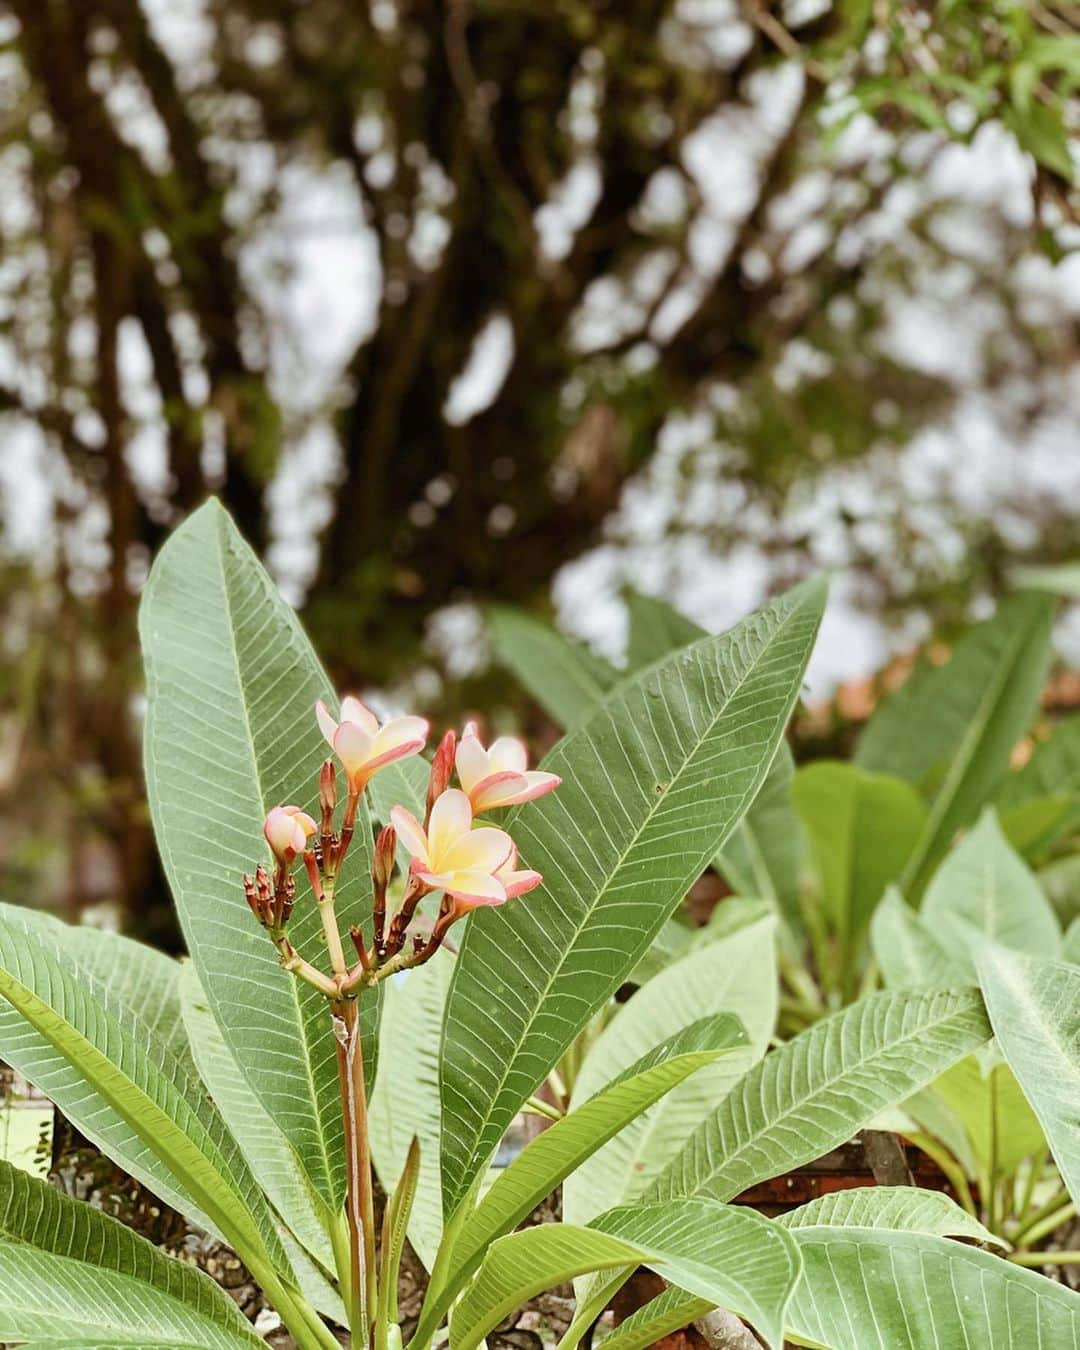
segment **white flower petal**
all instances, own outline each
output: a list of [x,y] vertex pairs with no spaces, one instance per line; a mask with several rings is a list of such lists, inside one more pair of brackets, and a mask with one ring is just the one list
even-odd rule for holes
[[496,739],[488,749],[488,757],[491,767],[490,772],[504,772],[509,771],[523,773],[527,766],[527,752],[524,742],[514,737],[504,736]]
[[355,725],[372,737],[376,735],[379,729],[378,721],[374,714],[354,695],[346,695],[341,701],[341,720]]
[[441,794],[433,805],[428,828],[428,842],[433,868],[440,871],[444,870],[442,860],[449,849],[471,829],[472,819],[472,809],[467,794],[457,789],[449,789]]

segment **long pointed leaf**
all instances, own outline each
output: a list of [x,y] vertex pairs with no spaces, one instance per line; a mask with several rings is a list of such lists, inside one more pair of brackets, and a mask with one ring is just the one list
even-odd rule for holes
[[993,1350],[1060,1350],[1080,1344],[1080,1295],[1063,1285],[977,1249],[941,1237],[870,1229],[810,1229],[792,1231],[804,1259],[804,1270],[786,1315],[789,1332],[807,1341],[840,1350],[892,1350],[901,1345],[925,1350],[953,1350],[954,1346]]
[[488,629],[496,654],[551,717],[568,730],[577,726],[589,716],[595,706],[619,681],[620,673],[581,644],[574,643],[550,626],[521,611],[503,607],[493,607],[487,611]]
[[[314,720],[314,700],[334,697],[295,616],[219,504],[210,501],[173,533],[154,564],[140,608],[140,630],[147,670],[146,776],[155,832],[189,950],[221,1031],[252,1089],[290,1140],[315,1189],[332,1208],[341,1204],[345,1188],[345,1156],[333,1033],[323,997],[280,969],[273,946],[251,917],[240,886],[241,875],[267,854],[260,827],[269,807],[290,801],[315,810],[318,767],[328,751]],[[365,816],[358,826],[337,898],[342,927],[368,920],[370,835]],[[326,966],[321,927],[302,869],[291,937],[303,956]],[[365,1064],[373,1069],[376,1000],[365,999]]]
[[921,785],[938,774],[927,824],[906,869],[905,882],[918,884],[928,867],[944,852],[956,830],[970,823],[1006,777],[1012,748],[1028,728],[1035,713],[1047,669],[1054,602],[1049,598],[1031,593],[1005,599],[992,619],[976,626],[958,642],[946,666],[922,663],[898,691],[880,702],[861,737],[855,754],[855,765],[866,770],[889,773]]
[[213,1350],[239,1350],[259,1343],[257,1338],[208,1319],[189,1304],[135,1278],[72,1259],[46,1253],[21,1244],[0,1242],[0,1339],[7,1341],[48,1336],[66,1345],[91,1335],[134,1347],[183,1344]]
[[875,994],[820,1022],[770,1054],[739,1082],[712,1117],[704,1122],[650,1190],[649,1199],[696,1194],[730,1200],[748,1187],[819,1157],[844,1142],[882,1110],[901,1101],[989,1039],[990,1029],[977,990]]
[[660,1045],[640,1062],[542,1133],[498,1177],[465,1224],[454,1246],[455,1277],[461,1279],[478,1266],[488,1244],[520,1223],[565,1178],[607,1140],[678,1085],[713,1062],[746,1044],[746,1033],[738,1020],[728,1014],[701,1019]]
[[0,1241],[17,1242],[53,1255],[72,1258],[90,1267],[128,1277],[188,1306],[198,1317],[216,1325],[235,1340],[261,1343],[237,1306],[210,1277],[192,1265],[169,1256],[124,1225],[90,1205],[69,1198],[54,1187],[6,1163],[0,1162]]
[[452,1215],[515,1113],[583,1025],[635,966],[669,913],[727,836],[761,785],[796,697],[823,608],[825,585],[816,581],[799,587],[721,637],[705,639],[616,690],[591,718],[548,756],[547,767],[563,776],[562,788],[513,814],[511,822],[524,864],[543,873],[546,884],[524,903],[478,913],[469,923],[449,998],[440,1074],[444,1117],[442,1175],[445,1214]]
[[7,916],[0,924],[0,996],[11,1005],[0,1018],[0,1049],[5,1059],[48,1095],[94,1143],[157,1194],[221,1235],[251,1264],[289,1272],[271,1212],[231,1137],[198,1083],[188,1078],[182,1065],[138,1024],[120,1015],[89,979],[80,979],[66,953],[49,948]]
[[554,1223],[530,1228],[493,1243],[477,1276],[453,1312],[451,1327],[451,1350],[471,1350],[516,1306],[545,1289],[585,1272],[642,1263],[712,1304],[727,1307],[750,1318],[769,1344],[779,1346],[784,1310],[800,1271],[796,1244],[780,1228],[757,1215],[703,1199],[665,1205],[624,1207],[609,1212],[587,1228]]
[[978,961],[980,981],[998,1043],[1045,1131],[1053,1156],[1074,1202],[1080,1202],[1080,969],[1062,962],[1034,959],[987,944],[981,949]]

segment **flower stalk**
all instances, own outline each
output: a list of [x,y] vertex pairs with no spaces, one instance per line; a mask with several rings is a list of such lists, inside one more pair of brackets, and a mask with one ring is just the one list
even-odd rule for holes
[[[400,1186],[387,1213],[381,1272],[377,1265],[372,1171],[359,999],[378,982],[429,961],[441,947],[452,925],[480,906],[499,905],[534,888],[542,880],[538,873],[517,869],[516,845],[504,830],[474,823],[473,814],[533,798],[559,785],[556,776],[527,771],[524,746],[504,736],[485,751],[471,723],[460,743],[452,730],[441,739],[430,768],[423,823],[399,805],[375,840],[371,866],[372,902],[370,946],[360,925],[348,929],[356,960],[347,958],[335,904],[337,883],[359,823],[361,802],[371,778],[384,766],[422,749],[429,729],[422,718],[403,717],[381,724],[357,698],[343,698],[338,721],[321,701],[315,706],[318,723],[346,775],[346,792],[340,828],[334,828],[338,802],[337,767],[332,757],[321,764],[318,784],[319,822],[295,806],[273,807],[266,819],[263,832],[274,859],[273,875],[261,864],[242,880],[247,903],[277,949],[281,967],[326,997],[335,1043],[346,1151],[347,1191],[341,1226],[333,1235],[340,1291],[347,1306],[353,1350],[388,1350],[400,1344],[396,1292],[400,1256],[419,1165],[418,1149],[410,1149],[409,1182]],[[325,973],[296,950],[286,931],[296,900],[294,865],[301,859],[321,921],[330,971]],[[389,893],[400,845],[411,858],[397,914],[389,915]],[[422,900],[440,892],[442,899],[431,932],[411,931]],[[450,786],[456,771],[461,788]]]

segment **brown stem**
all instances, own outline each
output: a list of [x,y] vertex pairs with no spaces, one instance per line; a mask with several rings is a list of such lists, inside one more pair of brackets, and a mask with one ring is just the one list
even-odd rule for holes
[[347,1187],[346,1212],[350,1236],[351,1307],[349,1311],[353,1346],[366,1346],[369,1326],[376,1304],[375,1226],[371,1166],[368,1138],[366,1095],[357,999],[347,998],[332,1003],[332,1011],[345,1133],[347,1164]]
[[432,889],[415,876],[411,876],[407,884],[401,907],[392,921],[386,945],[386,953],[390,958],[398,954],[403,946],[407,930],[420,900]]

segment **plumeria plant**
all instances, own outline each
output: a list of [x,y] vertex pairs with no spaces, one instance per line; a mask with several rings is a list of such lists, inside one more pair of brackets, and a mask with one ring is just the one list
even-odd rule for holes
[[[947,1196],[881,1186],[823,1199],[774,1221],[733,1202],[749,1187],[822,1155],[989,1043],[993,1031],[969,970],[948,986],[892,988],[859,998],[776,1048],[775,913],[745,900],[744,919],[645,979],[643,967],[666,923],[704,869],[733,845],[777,758],[823,610],[825,586],[808,581],[719,637],[701,636],[604,685],[595,666],[563,684],[598,691],[539,769],[530,769],[521,742],[447,731],[427,761],[428,724],[412,716],[381,721],[353,695],[337,701],[294,615],[220,507],[210,502],[176,531],[154,564],[140,612],[148,691],[144,754],[151,812],[190,958],[180,963],[123,938],[62,925],[24,908],[0,907],[0,1055],[46,1092],[91,1141],[162,1199],[237,1252],[301,1350],[337,1347],[473,1350],[532,1296],[573,1279],[578,1305],[562,1350],[585,1341],[630,1272],[645,1264],[666,1280],[666,1291],[609,1333],[610,1350],[634,1350],[705,1314],[777,1348],[786,1340],[844,1350],[897,1345],[1061,1346],[1080,1338],[1080,1295],[983,1249],[995,1236]],[[208,1277],[154,1248],[106,1215],[0,1164],[0,1339],[38,1348],[150,1346],[228,1350],[261,1343],[256,1331]],[[405,1326],[398,1311],[398,1272],[407,1240],[429,1272],[422,1308]],[[529,1107],[551,1119],[505,1168],[491,1167],[507,1131]],[[1001,954],[990,946],[979,958],[991,1014],[1007,1046],[1009,970],[994,984],[984,972]],[[539,1204],[561,1190],[563,1220],[528,1225]],[[558,1065],[602,1021],[568,1084]],[[1057,1153],[1065,1126],[1044,1124]]]

